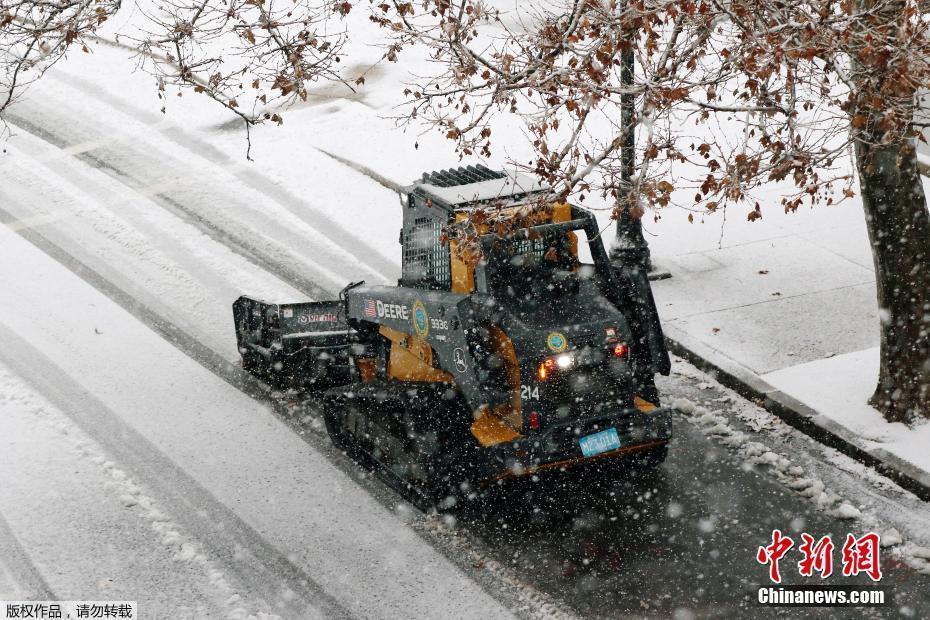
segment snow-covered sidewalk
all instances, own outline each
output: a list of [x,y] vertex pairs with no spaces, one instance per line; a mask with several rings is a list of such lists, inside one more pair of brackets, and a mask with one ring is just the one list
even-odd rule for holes
[[910,428],[902,424],[890,424],[866,402],[876,384],[878,368],[879,319],[871,254],[860,200],[856,198],[834,206],[822,206],[785,215],[778,205],[778,192],[772,189],[762,221],[748,222],[742,211],[714,215],[690,224],[685,213],[669,209],[659,222],[645,224],[655,262],[672,273],[673,277],[653,284],[667,334],[712,364],[738,376],[752,378],[756,392],[786,394],[810,410],[814,422],[887,464],[906,471],[908,476],[930,480],[930,423]]

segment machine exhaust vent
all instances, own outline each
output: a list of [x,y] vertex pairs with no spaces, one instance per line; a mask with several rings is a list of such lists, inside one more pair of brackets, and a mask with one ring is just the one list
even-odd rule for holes
[[502,172],[492,170],[480,164],[445,170],[436,171],[428,173],[423,173],[421,182],[440,187],[452,187],[470,184],[479,182],[505,178],[507,175]]

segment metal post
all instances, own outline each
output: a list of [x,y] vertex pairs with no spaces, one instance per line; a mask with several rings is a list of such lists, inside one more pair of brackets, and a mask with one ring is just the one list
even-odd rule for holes
[[642,231],[642,224],[640,218],[634,218],[631,212],[633,206],[625,200],[630,191],[632,180],[635,175],[635,130],[634,124],[636,99],[630,88],[634,83],[634,51],[632,47],[621,52],[621,84],[626,90],[621,96],[621,126],[628,131],[625,143],[621,148],[621,178],[622,184],[619,190],[619,202],[624,205],[617,221],[615,240],[610,253],[612,262],[619,267],[640,267],[648,272],[652,270],[649,248]]

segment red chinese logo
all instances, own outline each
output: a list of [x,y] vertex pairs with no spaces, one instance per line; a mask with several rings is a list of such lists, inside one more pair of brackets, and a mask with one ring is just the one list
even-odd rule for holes
[[769,575],[771,580],[775,583],[781,583],[781,578],[779,567],[779,561],[794,545],[794,541],[789,537],[783,536],[780,530],[776,529],[772,533],[772,541],[770,545],[763,547],[759,547],[757,553],[757,560],[761,565],[769,564]]
[[[882,577],[879,558],[880,538],[878,534],[870,532],[858,537],[848,533],[842,549],[842,575],[847,576],[854,576],[864,573],[874,581],[880,581]],[[834,572],[833,555],[835,546],[830,535],[818,539],[807,533],[801,533],[802,542],[797,548],[803,557],[797,562],[799,574],[806,577],[813,576],[816,571],[822,579],[829,577]],[[769,566],[769,579],[775,583],[781,583],[782,578],[779,562],[794,546],[794,540],[775,528],[772,533],[771,543],[758,548],[756,559],[760,564]]]
[[804,558],[798,562],[800,576],[812,576],[814,571],[818,572],[821,578],[828,578],[833,572],[833,555],[834,545],[829,535],[823,537],[815,543],[814,537],[806,533],[802,533],[802,544],[798,547]]
[[858,538],[852,534],[848,534],[842,550],[842,557],[843,567],[842,572],[844,576],[853,576],[864,572],[874,581],[879,581],[882,577],[879,560],[880,537],[875,533],[868,533]]

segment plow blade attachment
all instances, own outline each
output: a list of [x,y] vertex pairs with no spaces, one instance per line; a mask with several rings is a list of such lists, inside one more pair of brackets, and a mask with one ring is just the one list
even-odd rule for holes
[[352,380],[351,347],[355,341],[354,332],[346,323],[343,303],[338,301],[273,304],[243,296],[234,302],[233,311],[238,349],[242,357],[243,368],[279,387],[321,387],[342,384]]

